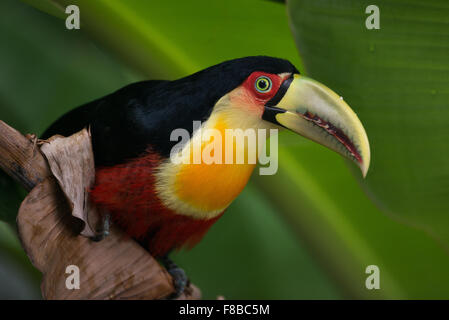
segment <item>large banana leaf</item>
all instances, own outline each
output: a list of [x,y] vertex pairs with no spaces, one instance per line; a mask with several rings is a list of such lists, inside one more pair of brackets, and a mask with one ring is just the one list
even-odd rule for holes
[[334,1],[293,0],[288,2],[288,10],[296,42],[309,75],[322,81],[342,94],[358,113],[369,135],[373,157],[371,170],[363,185],[382,210],[401,220],[424,229],[439,237],[449,249],[449,60],[449,4],[444,0],[420,1],[410,1],[394,0],[377,2],[380,12],[380,29],[369,30],[365,27],[366,9],[373,2],[348,0]]
[[[251,55],[260,55],[285,56],[285,50],[294,51],[294,44],[290,39],[284,8],[278,4],[260,0],[238,1],[207,1],[203,0],[181,1],[165,1],[161,0],[149,1],[131,0],[127,1],[91,0],[45,0],[36,7],[51,12],[56,6],[62,9],[71,4],[79,5],[81,13],[81,29],[86,29],[98,41],[120,55],[131,65],[135,66],[142,72],[155,77],[179,77],[227,59]],[[296,55],[292,62],[299,66],[299,59]],[[30,4],[34,5],[34,1],[27,0]]]
[[[258,182],[242,195],[201,244],[191,252],[178,257],[197,284],[211,294],[225,293],[226,297],[336,297],[328,282],[317,276],[314,265],[297,257],[304,257],[300,245],[293,246],[288,240],[289,228],[282,229],[271,213],[277,211],[285,216],[295,230],[299,230],[304,243],[338,285],[341,293],[351,297],[395,297],[435,298],[449,296],[449,289],[440,284],[448,281],[449,258],[437,244],[423,233],[386,218],[366,197],[341,159],[323,148],[289,135],[283,135],[280,140],[280,172],[274,177],[255,177]],[[117,53],[126,64],[136,67],[148,76],[169,78],[181,76],[226,59],[255,54],[264,54],[288,58],[300,68],[299,58],[287,25],[285,7],[281,4],[258,0],[236,1],[211,1],[201,0],[177,2],[165,1],[71,1],[55,0],[51,2],[60,7],[74,3],[80,5],[82,25],[81,31],[87,32],[106,48]],[[364,285],[365,267],[370,264],[380,265],[382,275],[381,290],[367,291]],[[231,285],[244,283],[248,290],[242,295],[233,295],[239,289]],[[313,283],[327,290],[313,291]],[[345,92],[336,87],[352,105]],[[318,79],[332,87],[335,83]],[[234,265],[240,266],[230,273],[229,268]],[[221,252],[230,246],[233,252]],[[269,274],[269,282],[261,276]],[[239,238],[243,232],[249,236]]]

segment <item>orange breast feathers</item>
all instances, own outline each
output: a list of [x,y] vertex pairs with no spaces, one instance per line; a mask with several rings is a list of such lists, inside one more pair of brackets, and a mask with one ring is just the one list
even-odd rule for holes
[[[170,161],[164,162],[156,173],[156,190],[163,203],[172,210],[180,214],[199,219],[209,219],[213,218],[225,210],[240,193],[246,185],[255,167],[257,159],[257,150],[254,151],[253,161],[248,161],[250,157],[246,142],[242,144],[236,139],[226,135],[226,129],[230,127],[223,117],[213,115],[208,121],[206,126],[197,131],[190,141],[178,155],[177,163]],[[199,160],[195,162],[195,151],[200,153]],[[237,162],[240,157],[243,161]]]

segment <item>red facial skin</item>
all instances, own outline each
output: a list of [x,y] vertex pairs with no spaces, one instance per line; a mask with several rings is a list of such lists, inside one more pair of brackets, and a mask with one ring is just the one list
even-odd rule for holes
[[[263,72],[253,72],[237,89],[230,93],[230,98],[233,104],[237,106],[243,107],[245,111],[249,111],[261,118],[264,111],[264,106],[270,99],[274,97],[282,83],[290,74],[282,74],[281,76],[274,74]],[[255,86],[256,81],[260,76],[264,76],[270,79],[272,84],[271,89],[266,92],[259,92]]]
[[[275,95],[279,88],[283,80],[279,75],[262,72],[253,72],[244,82],[242,85],[254,98],[255,102],[263,105],[271,99]],[[272,83],[272,88],[268,91],[263,93],[258,91],[255,86],[256,81],[260,76],[264,76],[270,79]]]

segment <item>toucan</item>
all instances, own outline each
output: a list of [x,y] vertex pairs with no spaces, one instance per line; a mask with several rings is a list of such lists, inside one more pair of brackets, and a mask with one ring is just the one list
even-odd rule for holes
[[[323,145],[354,161],[365,177],[370,164],[370,150],[367,135],[358,117],[340,96],[324,85],[301,74],[293,64],[283,59],[264,56],[253,56],[226,61],[180,79],[172,81],[162,80],[147,80],[128,85],[108,95],[83,105],[65,114],[50,126],[40,138],[45,139],[56,134],[68,136],[84,128],[90,128],[96,171],[95,184],[90,191],[91,200],[108,219],[141,244],[155,257],[159,258],[173,276],[177,295],[183,291],[187,282],[185,273],[167,257],[172,250],[195,245],[221,216],[246,185],[256,165],[251,163],[189,163],[172,161],[171,153],[177,143],[171,136],[173,131],[180,128],[188,131],[192,141],[197,138],[193,121],[201,122],[200,128],[217,130],[222,133],[227,129],[287,129]],[[234,152],[246,152],[244,146],[233,146]],[[185,143],[183,148],[188,148],[190,143]]]

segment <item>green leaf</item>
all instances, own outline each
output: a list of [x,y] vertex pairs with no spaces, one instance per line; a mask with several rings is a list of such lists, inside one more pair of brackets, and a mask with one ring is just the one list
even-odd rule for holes
[[[422,298],[447,298],[449,294],[448,288],[440,284],[449,281],[449,257],[444,249],[426,233],[393,220],[382,213],[363,192],[342,158],[323,147],[290,134],[286,134],[280,138],[279,163],[279,172],[274,176],[254,177],[259,187],[266,191],[266,195],[277,209],[284,215],[292,228],[297,231],[309,249],[347,297],[368,298]],[[381,271],[381,290],[367,290],[364,285],[366,277],[365,268],[369,265],[377,265]]]
[[372,2],[344,0],[337,3],[333,1],[289,1],[288,7],[297,45],[309,75],[325,83],[344,96],[345,100],[355,109],[366,129],[370,140],[372,153],[372,165],[366,180],[363,184],[371,198],[386,212],[412,225],[418,226],[430,232],[449,244],[449,90],[448,82],[449,62],[449,49],[447,40],[449,36],[449,4],[444,1],[381,1],[377,3],[380,10],[380,29],[367,30],[364,20],[370,15],[365,13],[365,8]]
[[24,0],[21,0],[24,2],[42,11],[60,18],[63,19],[66,17],[64,8],[60,6],[55,3],[48,1],[25,0]]
[[[372,152],[372,165],[366,180],[359,182],[372,200],[393,219],[381,216],[381,212],[368,204],[364,196],[351,187],[346,173],[328,164],[324,173],[316,167],[323,155],[302,152],[301,159],[303,171],[314,175],[321,191],[342,209],[337,219],[343,218],[362,238],[368,250],[376,256],[375,262],[392,277],[404,296],[411,298],[447,297],[449,293],[440,284],[447,282],[448,257],[440,242],[431,241],[423,231],[399,224],[405,222],[438,236],[448,243],[448,181],[449,176],[447,146],[449,130],[446,124],[449,118],[447,89],[448,51],[445,39],[449,33],[447,21],[447,5],[440,1],[419,2],[415,1],[382,1],[378,3],[380,10],[380,30],[367,30],[365,26],[365,8],[372,3],[365,1],[289,1],[287,6],[293,33],[308,75],[326,84],[338,92],[357,112],[368,133]],[[346,232],[341,234],[348,244],[353,243]],[[349,250],[363,259],[360,250]],[[298,166],[289,171],[296,172]]]
[[18,208],[23,198],[20,191],[18,187],[11,178],[2,171],[0,171],[0,221],[3,221],[14,226]]
[[[449,282],[449,258],[443,249],[424,233],[398,223],[384,216],[368,199],[340,157],[319,146],[293,135],[285,134],[280,137],[279,173],[271,177],[253,177],[253,182],[211,231],[203,242],[191,252],[180,255],[183,267],[193,274],[192,280],[207,290],[207,298],[222,294],[226,297],[288,297],[335,297],[342,293],[347,297],[368,298],[448,298],[449,289],[440,284]],[[81,12],[81,31],[89,33],[97,42],[119,56],[125,64],[135,67],[148,77],[167,78],[182,76],[227,59],[243,56],[263,54],[287,58],[302,69],[287,23],[284,6],[277,3],[257,0],[237,1],[137,1],[72,1],[54,0],[58,5],[79,4]],[[364,286],[366,265],[377,264],[381,270],[381,290],[367,290]],[[344,92],[335,86],[335,79],[318,79],[339,92],[353,105]],[[282,222],[274,218],[273,211],[287,218],[284,236],[281,228]],[[301,244],[293,244],[289,233],[292,229],[301,236]],[[320,265],[310,262],[306,253],[302,249],[303,244]],[[337,294],[328,280],[327,275],[340,287]],[[324,40],[332,31],[333,25],[322,36]],[[313,36],[309,39],[318,45],[320,39]],[[80,31],[66,31],[66,35],[76,34]],[[88,68],[79,71],[93,74]],[[85,96],[77,91],[78,100]],[[322,267],[327,273],[326,277],[321,274]],[[313,292],[314,284],[321,289]],[[325,58],[321,63],[330,66]],[[63,20],[57,22],[64,28]],[[323,50],[322,55],[332,54]]]
[[[173,2],[169,1],[142,1],[138,0],[120,1],[98,0],[44,0],[64,8],[72,3],[80,7],[81,29],[85,29],[100,43],[112,50],[141,72],[154,77],[181,77],[225,60],[243,56],[256,55],[266,55],[284,57],[295,50],[285,18],[285,7],[273,2],[257,0],[235,1],[214,1],[198,0]],[[295,56],[292,62],[300,66],[299,58]]]

